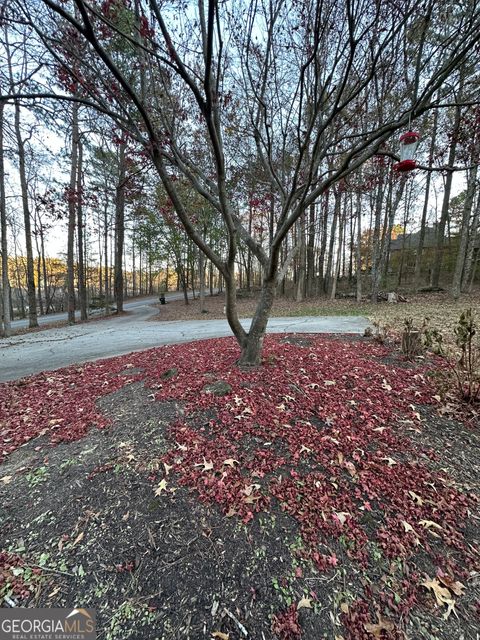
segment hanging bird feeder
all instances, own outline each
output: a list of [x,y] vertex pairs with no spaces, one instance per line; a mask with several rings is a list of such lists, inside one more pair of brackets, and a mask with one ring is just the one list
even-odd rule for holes
[[396,163],[393,167],[396,171],[403,172],[413,171],[416,167],[415,155],[419,143],[420,137],[419,133],[412,131],[407,131],[400,136],[400,162]]

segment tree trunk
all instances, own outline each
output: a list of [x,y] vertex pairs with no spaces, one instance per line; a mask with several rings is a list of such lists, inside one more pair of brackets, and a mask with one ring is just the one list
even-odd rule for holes
[[378,298],[378,292],[382,277],[386,280],[388,265],[388,261],[391,237],[395,217],[403,195],[405,186],[405,179],[401,178],[401,182],[399,186],[393,202],[392,201],[392,193],[390,190],[386,220],[386,229],[382,239],[382,244],[379,258],[378,271],[378,280],[376,286],[376,295]]
[[108,200],[106,199],[104,207],[103,215],[104,247],[104,280],[105,302],[105,314],[108,314],[110,310],[110,291],[109,282],[110,278],[109,271],[109,266],[108,237]]
[[20,104],[15,100],[15,110],[14,125],[18,149],[19,171],[22,203],[24,218],[24,224],[26,248],[27,272],[27,290],[29,309],[29,328],[33,328],[38,327],[37,312],[37,305],[35,285],[34,263],[32,243],[31,220],[28,193],[28,189],[25,158],[25,146],[21,131],[20,122]]
[[88,321],[87,306],[87,296],[85,276],[84,243],[84,236],[83,205],[82,200],[83,196],[82,181],[83,149],[83,145],[79,139],[78,148],[78,156],[76,186],[77,218],[77,233],[78,255],[78,293],[80,312],[82,321]]
[[2,267],[2,308],[3,336],[8,337],[11,333],[10,293],[10,287],[8,266],[7,220],[6,215],[5,178],[4,151],[3,136],[4,130],[3,126],[4,122],[4,102],[0,102],[0,225],[1,245]]
[[374,304],[378,302],[378,292],[380,273],[379,265],[381,249],[381,216],[384,197],[384,181],[382,177],[378,185],[375,200],[375,218],[372,242],[372,255],[371,278],[371,300]]
[[362,296],[362,270],[361,249],[362,229],[361,218],[362,220],[361,197],[361,193],[359,190],[357,193],[357,201],[356,205],[357,209],[357,236],[356,259],[356,298],[358,302],[361,302]]
[[[428,171],[426,177],[425,194],[421,220],[418,244],[415,262],[414,281],[414,287],[417,291],[420,285],[422,261],[422,256],[425,238],[426,226],[426,222],[428,210],[430,192],[431,178],[431,171]],[[434,110],[434,118],[432,134],[429,152],[429,169],[433,166],[438,120],[438,110]]]
[[[475,262],[475,249],[480,229],[480,193],[478,193],[473,219],[471,225],[471,229],[465,264],[462,286],[462,291],[466,292],[470,290],[473,283],[473,277],[471,281],[470,277],[474,270],[473,269]],[[478,253],[477,258],[478,260]]]
[[114,293],[117,313],[123,312],[123,303],[124,297],[123,258],[124,230],[125,198],[125,181],[126,177],[125,154],[125,148],[126,144],[123,141],[119,146],[119,169],[118,180],[116,189],[115,212],[115,253],[114,276]]
[[[256,309],[248,334],[238,336],[234,328],[232,328],[241,346],[241,355],[238,362],[239,366],[248,367],[256,366],[260,365],[264,338],[268,321],[274,300],[275,294],[275,283],[273,279],[264,279],[262,285],[259,299]],[[227,292],[230,287],[227,286]]]
[[325,256],[327,244],[328,228],[328,211],[329,193],[327,192],[324,199],[321,203],[322,215],[321,242],[318,263],[318,275],[319,273],[316,290],[320,293],[326,293],[325,279],[324,275],[325,271],[324,266]]
[[305,231],[306,233],[305,224],[305,211],[300,217],[297,226],[297,242],[299,247],[299,251],[298,255],[299,257],[297,275],[295,299],[297,301],[302,301],[305,296],[306,268],[307,264],[306,242]]
[[78,118],[79,107],[78,103],[73,103],[72,110],[72,140],[70,176],[68,199],[68,226],[67,249],[67,303],[68,323],[72,326],[75,322],[75,275],[74,252],[76,217],[76,192],[78,164],[79,131]]
[[[448,170],[445,182],[444,194],[441,215],[437,233],[437,239],[434,262],[432,270],[431,286],[435,288],[439,287],[440,276],[443,258],[443,254],[445,235],[445,230],[449,212],[449,207],[453,176],[453,170]],[[448,166],[452,167],[455,161],[458,133],[460,125],[461,111],[461,106],[455,107],[455,114],[448,159]],[[463,88],[463,71],[462,73],[462,86]],[[462,87],[458,92],[462,93]]]
[[39,307],[40,315],[44,315],[44,311],[42,293],[41,285],[42,281],[41,274],[41,252],[39,244],[38,229],[35,229],[35,244],[37,255],[35,262],[36,273],[37,281],[37,298]]
[[340,274],[341,260],[344,238],[344,233],[343,233],[346,215],[346,211],[342,212],[344,213],[340,213],[339,226],[339,237],[338,244],[337,257],[335,263],[335,269],[333,274],[331,290],[330,297],[331,300],[335,300],[338,280]]
[[462,277],[466,260],[471,213],[477,184],[478,165],[475,165],[469,173],[467,183],[468,185],[463,210],[462,220],[460,234],[460,241],[457,256],[451,291],[452,295],[455,300],[460,296],[461,289]]
[[315,260],[315,203],[312,203],[309,208],[309,220],[307,238],[307,253],[306,257],[307,261],[307,284],[306,289],[307,297],[313,297],[315,293],[315,268],[316,270]]
[[325,276],[325,293],[329,292],[331,288],[332,276],[333,252],[334,251],[336,231],[338,218],[340,214],[341,200],[341,193],[337,190],[335,191],[334,202],[334,211],[332,225],[330,232],[329,251]]
[[40,223],[40,247],[41,251],[42,273],[43,281],[44,285],[45,303],[45,314],[48,315],[50,311],[52,304],[52,293],[49,286],[47,272],[47,265],[45,251],[45,244],[44,229]]

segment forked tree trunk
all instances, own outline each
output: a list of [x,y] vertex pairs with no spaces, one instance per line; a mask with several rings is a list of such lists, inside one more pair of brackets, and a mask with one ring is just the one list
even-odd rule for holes
[[275,297],[275,281],[273,280],[264,280],[262,286],[254,317],[253,318],[248,333],[239,340],[239,336],[234,332],[241,347],[241,355],[238,361],[238,365],[244,367],[251,367],[260,365],[264,338],[268,321]]

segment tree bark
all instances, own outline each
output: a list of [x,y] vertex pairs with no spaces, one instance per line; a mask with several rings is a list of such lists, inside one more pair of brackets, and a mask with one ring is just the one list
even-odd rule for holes
[[8,264],[7,220],[6,215],[5,178],[4,151],[3,133],[4,131],[4,102],[0,101],[0,223],[1,245],[2,269],[2,313],[3,335],[7,338],[11,333],[10,295],[10,288]]
[[467,184],[468,184],[463,210],[462,220],[460,234],[460,241],[458,250],[453,278],[451,293],[455,301],[460,296],[461,290],[462,277],[466,260],[470,223],[473,203],[477,186],[477,181],[478,165],[475,165],[469,173]]
[[371,300],[374,304],[378,302],[378,293],[380,270],[379,266],[381,249],[381,216],[384,197],[384,181],[382,176],[378,185],[375,200],[375,215],[374,228],[372,242],[372,255],[371,278]]
[[334,249],[337,224],[340,213],[341,201],[341,194],[338,189],[335,189],[333,219],[330,233],[329,250],[325,275],[325,293],[329,293],[331,291],[332,275],[333,253]]
[[[437,240],[433,267],[432,269],[431,286],[438,289],[439,285],[444,250],[445,230],[449,212],[450,199],[453,177],[453,171],[449,169],[445,180],[445,184],[441,215],[437,233]],[[457,141],[461,117],[461,106],[456,106],[450,147],[448,157],[448,166],[452,167],[455,161],[457,145]],[[463,82],[463,68],[461,74],[461,87],[458,93],[462,94]]]
[[67,305],[68,323],[71,325],[75,324],[75,253],[74,249],[75,237],[76,215],[76,194],[78,163],[79,131],[78,117],[79,111],[79,107],[78,103],[73,103],[72,108],[72,124],[70,177],[68,199],[68,225],[67,248]]
[[262,285],[259,299],[253,319],[248,332],[245,336],[240,335],[232,328],[241,346],[241,355],[238,362],[239,366],[248,367],[260,365],[264,338],[268,321],[273,304],[275,295],[275,281],[272,279],[264,279]]
[[115,210],[115,253],[114,276],[114,294],[117,311],[117,313],[123,312],[124,289],[123,264],[124,228],[125,202],[125,182],[126,178],[125,151],[126,143],[122,142],[119,146],[119,167],[118,180],[116,189]]
[[78,293],[81,321],[88,321],[87,304],[87,297],[85,273],[84,246],[84,239],[83,200],[82,175],[83,161],[83,146],[81,140],[79,140],[78,147],[78,160],[77,167],[76,190],[77,216],[77,234],[78,256]]
[[19,172],[24,223],[27,267],[26,271],[27,281],[27,292],[29,308],[29,328],[34,328],[38,327],[34,264],[32,241],[31,220],[30,208],[29,203],[25,156],[25,144],[22,135],[20,123],[20,104],[15,100],[15,107],[14,126],[18,149],[19,168]]
[[103,213],[104,253],[104,280],[105,302],[105,314],[108,314],[110,310],[110,267],[109,258],[108,235],[108,204],[107,193],[105,193],[105,201]]
[[357,206],[357,236],[356,259],[356,300],[361,303],[362,297],[362,259],[361,250],[362,228],[361,220],[362,220],[361,198],[361,194],[360,189],[357,193],[356,208]]
[[305,229],[305,212],[300,218],[297,224],[297,242],[299,247],[298,258],[299,256],[297,273],[296,290],[295,297],[296,301],[303,301],[305,295],[306,272],[307,260]]
[[312,203],[309,208],[309,220],[307,238],[308,236],[307,245],[307,284],[306,289],[307,297],[313,297],[315,294],[315,283],[316,277],[315,272],[316,268],[315,261],[315,213],[316,207],[315,203]]
[[335,269],[333,274],[331,290],[330,297],[331,300],[335,300],[338,280],[340,274],[341,260],[344,238],[344,227],[345,223],[346,211],[342,212],[344,213],[340,213],[339,220],[339,236],[338,245],[337,256],[335,264]]
[[[425,194],[421,220],[418,245],[415,262],[414,281],[414,287],[417,291],[420,285],[422,261],[422,256],[424,245],[426,229],[426,222],[428,210],[430,192],[431,178],[431,172],[427,170],[425,189]],[[430,169],[433,165],[434,155],[435,150],[438,121],[438,110],[435,110],[432,134],[429,152],[429,158],[428,165]]]
[[[462,292],[470,291],[474,278],[470,275],[474,275],[475,255],[475,249],[480,230],[480,193],[478,193],[473,219],[471,225],[471,229],[463,277],[462,284]],[[478,253],[477,255],[477,261],[478,259]]]

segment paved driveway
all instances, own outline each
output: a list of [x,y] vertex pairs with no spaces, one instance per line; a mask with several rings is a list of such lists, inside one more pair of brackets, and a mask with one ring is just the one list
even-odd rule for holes
[[[231,335],[231,331],[226,320],[185,321],[167,322],[147,321],[158,312],[150,303],[156,300],[138,302],[126,315],[79,325],[50,329],[0,340],[0,381],[12,380],[45,370],[52,370],[72,364],[104,358],[167,344]],[[345,316],[337,317],[320,317],[271,318],[266,331],[274,333],[362,333],[369,323],[366,318]],[[246,319],[241,322],[247,328],[250,321]]]

